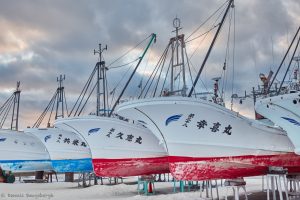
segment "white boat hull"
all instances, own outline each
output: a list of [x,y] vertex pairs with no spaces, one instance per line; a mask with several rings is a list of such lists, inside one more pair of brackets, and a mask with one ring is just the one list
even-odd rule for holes
[[86,140],[90,147],[91,151],[94,170],[97,176],[108,176],[112,177],[119,176],[131,176],[148,174],[163,173],[168,172],[167,154],[163,146],[159,144],[159,140],[148,130],[146,128],[137,126],[114,118],[91,116],[86,116],[84,117],[77,117],[60,119],[55,122],[55,126],[62,129],[76,132],[82,136]]
[[253,120],[246,119],[238,114],[218,105],[205,101],[191,98],[177,97],[162,97],[157,98],[138,100],[125,103],[120,105],[117,109],[118,114],[137,120],[144,121],[146,125],[158,138],[165,143],[169,156],[170,170],[174,177],[179,180],[200,180],[220,178],[233,178],[241,176],[247,176],[258,175],[266,173],[268,166],[283,166],[287,167],[292,171],[298,170],[300,163],[300,157],[293,153],[294,147],[285,132],[269,127],[263,125]]
[[42,129],[36,128],[29,128],[24,130],[24,132],[32,134],[44,144],[49,154],[51,159],[51,163],[54,170],[59,173],[72,172],[88,172],[93,171],[91,155],[89,147],[86,141],[80,136],[76,133],[55,128],[46,128]]
[[280,95],[272,97],[267,97],[262,99],[258,99],[255,106],[255,109],[257,113],[267,118],[277,125],[284,129],[295,147],[295,153],[300,155],[300,98],[300,92],[295,93]]
[[45,146],[35,137],[33,135],[21,132],[12,131],[8,130],[0,130],[0,166],[2,170],[14,172],[27,172],[42,171],[46,171],[53,170],[50,162],[50,158]]

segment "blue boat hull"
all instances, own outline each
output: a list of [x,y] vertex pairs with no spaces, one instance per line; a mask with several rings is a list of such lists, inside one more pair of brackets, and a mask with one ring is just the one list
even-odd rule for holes
[[44,171],[48,171],[53,170],[52,166],[51,165],[51,161],[49,160],[0,160],[0,166],[2,170],[14,172],[25,172]]
[[93,171],[92,163],[92,159],[88,158],[84,158],[86,159],[76,159],[58,160],[51,160],[52,166],[55,172],[56,171],[57,173],[76,172],[89,172]]

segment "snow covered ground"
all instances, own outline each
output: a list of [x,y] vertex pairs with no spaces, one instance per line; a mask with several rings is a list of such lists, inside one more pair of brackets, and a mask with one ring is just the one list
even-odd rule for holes
[[[78,187],[78,183],[70,183],[62,182],[63,177],[59,176],[59,182],[54,181],[53,183],[25,183],[17,181],[16,183],[10,184],[0,183],[0,200],[44,200],[48,199],[55,200],[59,200],[63,199],[70,200],[90,200],[115,199],[156,200],[160,199],[167,200],[197,199],[198,200],[206,198],[200,198],[200,190],[180,193],[179,190],[179,183],[177,183],[177,191],[173,193],[173,182],[159,182],[155,183],[156,194],[148,196],[138,195],[137,190],[137,177],[133,177],[124,179],[124,183],[115,185],[110,185],[108,180],[104,180],[104,185],[95,185],[84,188]],[[245,178],[247,183],[246,187],[249,199],[266,199],[266,193],[261,192],[262,188],[262,181],[261,177]],[[220,197],[224,197],[226,191],[225,187],[219,186],[219,191]],[[216,191],[214,188],[214,197],[216,197]],[[241,195],[240,199],[244,199]],[[232,196],[232,191],[229,192]],[[254,194],[260,194],[255,196]]]

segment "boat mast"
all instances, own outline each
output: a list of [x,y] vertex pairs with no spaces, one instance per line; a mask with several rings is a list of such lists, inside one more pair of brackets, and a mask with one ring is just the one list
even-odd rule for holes
[[[106,72],[107,68],[105,66],[105,61],[102,60],[102,54],[104,50],[107,50],[107,46],[106,44],[104,49],[103,47],[102,49],[101,44],[99,44],[99,49],[97,50],[94,49],[94,55],[97,54],[99,54],[99,61],[97,64],[97,100],[96,115],[99,116],[100,116],[100,103],[101,95],[103,98],[103,115],[106,116],[107,116],[107,93],[106,95],[107,91],[106,85],[107,87],[106,78]],[[100,83],[102,79],[102,88],[101,90]]]
[[224,15],[219,25],[215,35],[209,48],[207,53],[199,70],[195,80],[190,91],[188,95],[188,97],[192,97],[191,96],[194,90],[200,76],[206,63],[208,58],[210,55],[212,49],[215,43],[221,29],[223,25],[230,8],[231,6],[233,9],[234,5],[233,2],[235,1],[233,0],[229,0],[229,2]]
[[293,59],[298,48],[300,41],[300,37],[299,37],[294,50],[291,58],[288,65],[287,69],[281,82],[280,85],[279,89],[275,92],[278,92],[276,93],[278,96],[282,88],[282,86],[289,70]]
[[[68,116],[68,110],[65,93],[64,89],[63,82],[66,78],[65,79],[65,75],[59,75],[61,76],[57,77],[58,86],[54,94],[50,100],[50,101],[44,110],[33,125],[32,128],[39,128],[47,114],[49,111],[49,115],[46,127],[49,128],[51,127],[51,123],[50,122],[53,118],[52,116],[54,116],[54,121],[55,120],[59,118],[65,118],[63,117]],[[52,115],[53,112],[55,112],[56,113]],[[65,114],[66,111],[66,115]]]
[[[65,79],[65,75],[59,75],[61,76],[57,77],[58,86],[57,90],[57,94],[56,99],[57,97],[56,105],[56,109],[55,120],[60,117],[64,118],[64,91],[63,82]],[[61,104],[61,112],[59,115],[59,108]]]
[[296,63],[297,61],[297,67],[294,71],[294,77],[295,85],[295,89],[298,90],[300,89],[299,87],[300,81],[299,83],[300,79],[299,81],[300,77],[299,76],[300,71],[298,70],[300,70],[300,66],[299,64],[300,60],[300,56],[295,56],[297,57],[293,57],[293,59]]
[[[287,56],[288,55],[291,48],[294,43],[295,40],[300,30],[300,26],[299,26],[296,33],[293,38],[283,58],[273,78],[270,84],[269,85],[269,86],[267,90],[268,95],[270,92],[270,90],[273,84],[276,79],[279,72],[284,63],[285,60]],[[279,93],[280,91],[280,90],[278,91]],[[277,88],[276,91],[277,92]]]
[[[170,45],[172,49],[171,66],[171,71],[170,90],[170,94],[173,95],[177,92],[181,92],[181,96],[186,96],[186,85],[185,68],[184,51],[185,45],[184,38],[184,34],[179,35],[179,30],[182,29],[180,25],[180,19],[176,17],[173,21],[173,27],[176,29],[173,31],[171,31],[176,33],[176,36],[170,39]],[[180,90],[174,90],[175,81],[180,74],[181,73],[182,73],[183,85],[182,89]],[[175,72],[178,72],[178,70],[175,69],[179,67],[179,71],[179,72],[176,76]],[[181,55],[179,55],[179,48],[181,52]],[[176,54],[175,52],[176,49]],[[181,61],[180,59],[181,56]]]
[[18,126],[19,112],[20,95],[21,92],[19,88],[20,86],[20,81],[18,81],[17,84],[16,90],[13,94],[14,98],[13,96],[13,104],[14,102],[12,114],[11,126],[11,130],[18,130]]

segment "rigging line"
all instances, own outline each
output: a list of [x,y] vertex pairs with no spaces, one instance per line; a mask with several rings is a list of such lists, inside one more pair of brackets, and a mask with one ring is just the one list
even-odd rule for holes
[[[44,110],[35,123],[34,123],[32,127],[34,128],[37,124],[38,122],[39,124],[39,120],[40,121],[44,118],[45,114],[45,110]],[[47,110],[47,108],[49,105],[49,103],[46,108]],[[51,102],[51,101],[50,100],[50,102]]]
[[111,67],[110,66],[124,57],[131,51],[138,47],[138,46],[151,37],[153,35],[149,35],[148,37],[143,40],[135,46],[127,51],[122,55],[118,58],[116,59],[107,66],[107,67]]
[[178,86],[177,90],[179,91],[180,90],[181,78],[181,74],[180,72],[177,78],[179,77],[178,85],[176,86]]
[[[150,83],[148,88],[145,94],[146,96],[148,94],[149,90],[152,85],[152,84],[154,81],[157,74],[159,70],[159,68],[158,66],[155,70],[155,72],[153,78]],[[145,95],[144,98],[146,97]]]
[[[189,59],[190,59],[194,56],[196,52],[200,47],[207,37],[209,32],[208,31],[200,42],[198,46],[197,47],[190,56]],[[223,13],[225,11],[223,10],[219,15],[215,21],[214,22],[212,26],[212,27],[217,26],[217,27],[221,24],[219,23],[216,25],[215,25]]]
[[[161,75],[163,70],[163,66],[162,65],[158,78],[157,83],[154,90],[153,97],[155,97],[156,93],[160,80]],[[163,63],[165,63],[166,58],[165,56],[162,62]]]
[[113,96],[111,97],[110,108],[112,106],[115,94],[115,88],[110,92],[110,96]]
[[154,41],[155,43],[156,39],[156,34],[152,33],[152,34],[148,36],[145,40],[151,37],[151,39],[146,48],[145,48],[143,53],[141,57],[140,56],[138,62],[131,75],[125,86],[121,92],[121,94],[119,95],[117,100],[112,107],[112,108],[108,115],[109,117],[111,116],[113,111],[117,105],[117,102],[118,104],[121,97],[124,93],[126,89],[129,84],[129,83],[136,71],[141,62],[145,55],[147,51],[150,47],[152,42]]
[[66,98],[65,91],[64,89],[63,94],[65,102],[65,106],[67,114],[68,117],[68,108]]
[[111,67],[108,68],[110,69],[114,69],[126,66],[135,62],[140,59],[138,58],[136,58],[136,59],[132,61],[122,65]]
[[3,120],[5,121],[7,116],[6,115],[7,109],[9,112],[10,106],[10,105],[14,100],[12,95],[12,99],[11,97],[10,101],[7,102],[1,111],[1,114],[0,115],[1,115]]
[[4,124],[6,120],[10,110],[11,110],[12,104],[13,106],[13,101],[10,101],[7,108],[5,112],[2,120],[1,127],[1,129]]
[[6,119],[6,117],[5,117],[8,107],[8,105],[13,101],[8,101],[1,107],[3,107],[1,111],[1,116],[3,112],[3,115],[1,119],[0,126],[1,129],[4,123],[3,121],[7,120]]
[[219,90],[219,94],[224,100],[225,96],[223,98],[224,90],[224,86],[226,91],[226,87],[225,82],[227,85],[227,80],[224,79],[228,77],[226,77],[227,59],[229,60],[230,54],[229,55],[230,47],[231,30],[232,21],[233,13],[232,11],[229,16],[229,17],[228,34],[226,46],[225,55],[225,59],[223,69],[221,73],[221,77],[223,77],[222,84],[222,88],[221,92],[222,90],[221,94]]
[[94,86],[90,92],[89,95],[81,108],[81,109],[78,114],[77,116],[79,116],[82,112],[86,105],[91,95],[95,89],[98,83],[97,81]]
[[76,116],[80,108],[86,94],[87,93],[90,86],[93,80],[95,74],[97,70],[97,64],[99,63],[97,63],[90,77],[89,78],[88,82],[87,80],[85,87],[86,85],[85,89],[84,87],[79,97],[76,102],[77,105],[77,102],[80,98],[80,101],[75,112],[73,116]]
[[[71,110],[68,116],[70,117],[72,115],[73,111],[76,107],[78,102],[80,102],[78,101],[85,96],[83,96],[84,94],[82,93],[86,93],[87,88],[88,88],[92,78],[93,78],[94,75],[96,71],[97,63],[93,70],[88,79],[88,80],[85,84],[80,94]],[[74,117],[76,114],[75,112]]]
[[139,84],[137,87],[136,91],[135,89],[135,94],[138,94],[139,96],[139,90],[143,89],[142,88],[142,82],[144,78],[143,74],[144,75],[146,71],[146,67],[147,68],[151,55],[152,51],[152,46],[150,46],[148,52],[149,50],[149,52],[146,59],[144,68]]
[[4,103],[6,104],[2,104],[4,105],[2,106],[0,111],[0,115],[1,117],[4,111],[4,114],[6,110],[11,101],[13,101],[14,95],[13,95]]
[[199,44],[195,49],[191,55],[190,55],[189,59],[191,59],[195,54],[197,50],[198,52],[198,50],[207,37],[208,36],[208,32],[202,39]]
[[[50,124],[50,120],[54,109],[55,103],[55,99],[54,102],[52,106],[52,107],[48,121],[48,124]],[[58,102],[59,94],[58,96],[58,91],[57,89],[56,98],[56,102]]]
[[[287,25],[286,28],[286,43],[289,44],[289,31]],[[290,56],[288,53],[287,58],[289,61],[289,56]]]
[[180,77],[182,70],[183,69],[179,69],[179,71],[175,77],[174,80],[175,82],[178,78],[179,77]]
[[[191,83],[193,83],[193,80],[191,71],[190,64],[189,65],[190,60],[188,59],[187,52],[186,48],[184,48],[185,55],[187,59],[187,63],[189,71],[190,79],[191,79]],[[196,92],[194,89],[194,94],[196,98]]]
[[[208,93],[208,96],[209,94],[211,98],[214,97],[210,94],[209,93],[209,91],[206,85],[200,77],[200,80],[203,86]],[[193,63],[190,61],[191,66],[195,69]],[[195,91],[194,94],[196,95]],[[195,90],[195,89],[194,88],[194,90]]]
[[8,102],[12,99],[10,98],[13,98],[14,94],[12,94],[5,102],[0,108],[0,112],[7,103]]
[[277,96],[278,95],[282,87],[284,81],[291,65],[291,63],[293,59],[293,57],[294,57],[299,45],[300,39],[300,37],[299,37],[294,51],[292,57],[291,56],[290,61],[288,67],[284,76],[281,83],[279,88],[277,92]]
[[286,82],[288,82],[292,81],[292,77],[294,72],[294,68],[295,70],[297,66],[295,62],[294,65],[292,68],[292,70],[289,70],[288,79]]
[[[151,87],[157,73],[157,72],[161,66],[163,68],[168,52],[169,48],[169,45],[165,50],[159,61],[156,66],[148,80],[146,84],[148,86],[148,88],[145,93],[144,97],[145,99]],[[148,85],[149,81],[150,81],[149,87]],[[153,75],[153,79],[152,77]],[[145,87],[146,89],[146,86]]]
[[7,104],[6,103],[4,108],[3,106],[3,109],[1,111],[1,117],[2,115],[1,120],[1,122],[4,117],[5,119],[5,114],[8,106],[11,102],[10,100]]
[[228,72],[224,70],[224,66],[223,69],[221,73],[222,85],[221,92],[219,89],[219,93],[221,96],[221,98],[224,98],[224,89],[226,92],[226,86],[227,82],[226,77],[227,79],[226,72]]
[[146,74],[146,70],[151,56],[152,54],[152,45],[149,49],[149,53],[147,58],[146,65],[145,64],[144,69],[142,74],[143,76],[142,75],[138,88],[139,86],[139,90],[140,88],[142,93],[142,87],[143,89],[142,84],[145,76],[144,75]]
[[207,22],[221,9],[224,5],[226,5],[229,0],[226,1],[214,12],[201,24],[200,23],[199,27],[196,28],[186,39],[186,40],[192,36],[194,34]]
[[[166,54],[168,51],[169,45],[170,47],[170,42],[165,49],[163,53],[160,57],[159,60],[151,74],[147,80],[145,85],[142,90],[140,95],[139,95],[138,99],[140,99],[143,94],[145,90],[148,85],[148,84],[151,79],[153,75],[155,70],[156,70],[157,66],[158,68],[160,64],[161,63],[164,56],[166,56]],[[144,97],[145,99],[145,96]]]
[[294,42],[294,41],[296,38],[299,32],[300,28],[300,26],[299,26],[296,33],[293,38],[292,41],[289,46],[288,49],[285,54],[275,74],[267,90],[267,92],[269,92],[272,85],[274,81],[275,81],[278,74],[286,58],[286,57],[288,54],[290,50],[290,49],[292,46]]
[[[251,54],[253,61],[255,73],[257,76],[258,78],[259,76],[257,75],[259,75],[257,67],[257,63],[256,56],[254,48],[254,45],[252,41],[250,48],[249,46],[250,49],[251,47]],[[259,82],[257,78],[255,79],[256,81],[256,83],[259,87]]]
[[195,80],[192,86],[192,87],[189,92],[188,96],[189,98],[192,94],[195,87],[204,67],[205,67],[207,61],[210,55],[211,51],[212,50],[215,43],[220,32],[224,22],[227,16],[229,10],[232,6],[233,4],[233,0],[230,0],[225,12],[222,18],[220,25],[219,25],[214,37],[212,41],[204,59],[198,72]]
[[44,111],[39,119],[38,124],[37,122],[37,127],[39,127],[42,122],[47,114],[47,113],[52,105],[54,105],[56,96],[56,94],[55,92],[53,97],[54,98],[52,98]]
[[167,70],[167,72],[163,83],[160,93],[160,97],[162,95],[165,85],[166,81],[168,77],[169,72],[171,67],[171,63],[170,61],[169,66]]
[[108,115],[110,117],[114,111],[117,105],[122,97],[124,93],[131,81],[136,72],[144,57],[152,43],[156,41],[156,34],[152,33],[151,36],[151,38],[148,44],[144,50],[142,55],[139,60],[130,76],[122,90],[116,101]]
[[[111,109],[110,108],[110,104],[109,106],[108,101],[109,96],[108,93],[109,89],[108,84],[107,74],[105,72],[105,87],[108,89],[105,90],[106,96],[105,100],[107,105],[107,110]],[[104,112],[106,116],[106,111],[104,111]]]
[[275,65],[274,51],[274,46],[273,37],[271,36],[272,50],[272,66],[270,70],[270,72]]
[[39,121],[43,121],[44,118],[49,109],[49,108],[52,104],[54,99],[55,99],[56,95],[56,91],[50,100],[48,104],[44,110],[38,118],[36,122],[34,123],[32,127],[34,128],[34,127],[38,128],[38,126],[42,123]]
[[126,71],[124,75],[122,77],[118,82],[114,88],[113,90],[115,90],[120,84],[126,76],[130,70],[133,65],[131,65]]
[[215,25],[207,31],[197,36],[196,37],[189,40],[185,41],[185,43],[188,43],[201,37],[207,34],[213,30],[217,27],[218,27],[219,24],[217,24]]
[[233,9],[233,18],[234,22],[233,27],[234,31],[233,29],[233,43],[232,58],[233,59],[232,63],[233,67],[232,66],[233,70],[232,86],[231,101],[231,111],[233,108],[232,109],[233,103],[233,91],[234,87],[235,75],[235,53],[236,37],[236,20],[235,9]]
[[[159,68],[161,68],[158,79],[156,85],[156,86],[153,93],[153,97],[155,97],[156,93],[157,92],[160,80],[160,78],[162,74],[164,67],[164,66],[166,62],[167,56],[169,51],[169,47],[168,46],[165,52],[164,51],[164,56],[162,58],[159,62],[158,65],[160,66],[156,69],[159,70]],[[147,91],[145,95],[147,94],[152,84],[152,82],[149,86]],[[153,77],[153,81],[154,79],[156,77]]]

